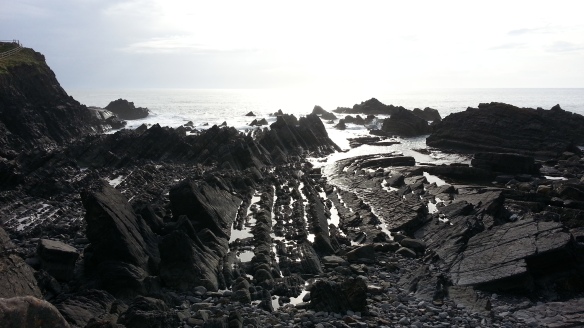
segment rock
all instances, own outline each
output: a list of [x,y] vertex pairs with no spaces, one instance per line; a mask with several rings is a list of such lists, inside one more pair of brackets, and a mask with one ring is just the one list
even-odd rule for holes
[[345,130],[346,128],[346,124],[344,119],[340,119],[338,123],[333,127],[339,130]]
[[441,121],[442,119],[438,111],[438,110],[431,108],[427,107],[422,110],[418,108],[413,109],[413,114],[426,120],[426,121],[437,122]]
[[539,271],[545,267],[557,270],[563,266],[567,266],[567,270],[576,263],[570,261],[570,234],[563,231],[562,225],[554,222],[538,222],[524,219],[520,221],[508,223],[500,226],[496,226],[489,230],[472,237],[468,242],[465,249],[454,263],[451,269],[452,280],[455,285],[476,285],[486,288],[508,289],[529,291],[533,289],[532,280],[526,279],[532,271]]
[[403,257],[412,258],[416,258],[417,256],[416,252],[406,247],[400,247],[396,252],[396,254],[402,255]]
[[[158,238],[144,221],[138,219],[122,194],[103,181],[99,181],[91,188],[83,192],[81,196],[83,204],[86,210],[85,220],[87,224],[87,237],[92,244],[86,249],[85,264],[87,270],[94,271],[103,263],[119,262],[128,264],[129,266],[121,264],[127,268],[135,267],[144,272],[157,272],[160,257],[158,249]],[[107,289],[108,284],[116,282],[108,279],[101,279]],[[132,285],[140,286],[142,282],[136,281]],[[110,286],[109,290],[115,293],[115,286]],[[136,276],[131,274],[126,277]]]
[[360,165],[361,168],[377,167],[381,167],[383,168],[393,166],[415,166],[415,159],[410,156],[397,156],[395,157],[385,157],[369,159],[363,161]]
[[405,109],[394,112],[389,118],[384,120],[381,130],[386,133],[407,137],[429,134],[431,129],[426,120]]
[[20,154],[27,150],[41,149],[63,145],[72,140],[96,131],[102,131],[99,120],[83,105],[71,98],[60,85],[54,73],[47,64],[43,55],[29,48],[23,48],[19,53],[18,57],[12,57],[12,61],[3,66],[3,73],[0,79],[0,106],[1,110],[0,121],[0,157],[9,158],[11,153],[16,152]]
[[92,290],[86,290],[74,295],[63,295],[53,302],[59,311],[70,324],[75,327],[84,327],[93,319],[98,319],[106,316],[112,311],[112,305],[116,300],[112,295],[104,291],[91,289]]
[[[16,255],[8,254],[5,252],[0,252],[0,298],[8,298],[22,296],[33,296],[40,299],[42,296],[41,292],[37,284],[32,268]],[[0,227],[0,239],[2,235],[6,236],[3,229]],[[0,247],[6,247],[9,243],[5,241],[4,245]]]
[[490,103],[488,104],[481,104],[476,108],[469,108],[465,111],[450,115],[440,122],[433,125],[433,132],[427,139],[426,144],[433,147],[475,152],[484,151],[503,153],[519,153],[539,157],[555,157],[568,150],[575,150],[574,145],[584,144],[584,134],[579,129],[584,123],[584,116],[566,111],[539,110],[527,108],[519,108],[511,105],[499,103]]
[[400,106],[386,105],[375,98],[372,98],[359,104],[355,104],[352,108],[345,108],[339,107],[332,111],[336,113],[353,114],[360,114],[375,115],[379,114],[384,115],[393,115],[397,111],[406,109]]
[[496,172],[515,174],[525,173],[530,174],[538,174],[539,172],[538,168],[536,165],[533,157],[524,155],[507,153],[476,153],[471,162],[471,166]]
[[310,308],[316,311],[322,311],[340,313],[345,313],[350,310],[353,311],[365,311],[367,307],[367,286],[364,280],[359,278],[349,278],[340,283],[329,281],[319,280],[315,282],[310,290]]
[[109,103],[105,108],[117,115],[120,119],[127,120],[141,119],[147,117],[149,113],[149,109],[140,107],[136,108],[133,102],[128,101],[120,98]]
[[538,303],[538,305],[525,309],[521,309],[514,313],[514,316],[532,327],[550,327],[563,328],[580,326],[584,325],[584,298],[577,298],[563,302]]
[[46,271],[58,280],[63,281],[69,281],[74,275],[75,264],[79,256],[76,249],[62,242],[45,239],[41,239],[38,246],[37,253],[40,259],[42,269]]
[[0,326],[5,327],[14,327],[31,328],[40,327],[53,328],[70,327],[58,310],[49,302],[30,296],[23,296],[25,297],[0,298]]
[[337,119],[336,115],[335,115],[332,113],[328,112],[321,107],[317,105],[313,108],[312,114],[315,114],[321,117],[322,119],[327,120],[333,120]]
[[373,243],[368,245],[362,246],[361,246],[354,249],[350,251],[346,254],[347,258],[347,260],[351,262],[355,262],[363,260],[371,261],[375,262],[376,258],[375,252]]
[[415,239],[409,238],[405,238],[400,241],[399,242],[401,246],[406,247],[415,251],[423,254],[424,253],[426,248],[426,244],[423,241]]
[[257,116],[252,112],[254,111],[251,111],[249,112],[244,116]]
[[176,313],[170,311],[167,305],[162,300],[148,297],[140,296],[133,300],[126,312],[122,313],[118,321],[119,323],[124,325],[127,327],[139,327],[150,328],[167,327],[179,327],[180,321]]
[[252,126],[257,126],[268,125],[268,123],[266,119],[264,118],[260,120],[255,119],[248,125]]

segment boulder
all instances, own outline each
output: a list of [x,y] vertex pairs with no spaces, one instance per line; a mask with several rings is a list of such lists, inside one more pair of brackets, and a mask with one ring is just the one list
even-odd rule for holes
[[254,111],[252,111],[248,112],[245,116],[249,116],[247,117],[252,116],[257,116],[252,112]]
[[58,280],[63,281],[68,281],[73,277],[76,262],[79,257],[77,250],[71,246],[61,242],[47,239],[40,239],[37,252],[41,264],[41,268],[46,271]]
[[127,311],[121,314],[118,321],[121,324],[127,327],[142,327],[146,328],[173,327],[178,327],[180,324],[180,320],[178,316],[175,312],[170,311],[167,305],[162,300],[154,298],[140,296],[132,301]]
[[321,311],[339,313],[345,313],[349,310],[354,311],[365,311],[367,308],[367,285],[364,279],[357,278],[348,278],[339,283],[328,280],[317,280],[312,286],[310,290],[310,302],[309,307],[315,311]]
[[89,289],[76,294],[63,295],[53,302],[59,311],[67,321],[70,324],[75,327],[85,327],[92,319],[96,319],[104,317],[111,313],[112,306],[116,300],[112,295],[102,290]]
[[30,296],[23,296],[25,297],[0,298],[0,326],[3,327],[35,328],[39,327],[50,328],[63,328],[70,327],[68,323],[54,306],[49,302]]
[[135,107],[134,103],[120,98],[109,103],[105,108],[112,112],[121,119],[126,120],[142,119],[148,116],[149,112],[148,108]]
[[431,129],[426,120],[405,109],[394,112],[389,118],[384,120],[381,130],[386,133],[407,137],[411,137],[430,133]]
[[376,259],[375,251],[373,243],[372,244],[366,245],[358,247],[350,251],[346,254],[347,260],[351,262],[355,262],[365,260],[374,262]]

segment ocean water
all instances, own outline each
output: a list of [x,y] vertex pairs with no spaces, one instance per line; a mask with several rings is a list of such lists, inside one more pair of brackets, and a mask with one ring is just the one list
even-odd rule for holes
[[[212,125],[225,123],[242,131],[253,129],[248,124],[254,119],[266,118],[270,124],[276,118],[270,115],[280,109],[284,112],[299,117],[311,113],[314,106],[319,105],[329,112],[338,107],[351,107],[356,104],[374,97],[386,104],[391,104],[409,109],[430,107],[438,110],[443,118],[454,112],[464,111],[468,107],[477,107],[479,103],[492,102],[502,102],[521,107],[548,109],[557,104],[566,110],[584,115],[584,88],[575,88],[571,89],[443,89],[379,91],[375,92],[359,90],[328,90],[324,91],[293,89],[242,89],[236,90],[214,89],[134,89],[110,90],[68,89],[68,93],[81,103],[90,106],[105,107],[111,101],[121,98],[134,102],[137,107],[148,107],[152,115],[142,120],[128,121],[128,128],[135,128],[144,123],[149,124],[157,123],[163,126],[177,127],[192,120],[196,129],[205,129]],[[464,162],[465,158],[454,158],[450,155],[437,152],[426,155],[414,151],[425,147],[425,136],[414,138],[400,139],[400,144],[392,146],[361,146],[348,152],[332,155],[334,159],[365,154],[393,152],[414,156],[418,162]],[[372,127],[349,125],[346,131],[339,131],[332,128],[334,124],[326,123],[330,137],[343,149],[349,149],[347,138],[368,134],[367,129]],[[244,116],[251,110],[257,117]],[[382,116],[375,126],[380,127]]]

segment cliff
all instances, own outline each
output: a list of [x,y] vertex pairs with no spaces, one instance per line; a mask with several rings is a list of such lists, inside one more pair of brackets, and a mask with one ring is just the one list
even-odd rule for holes
[[[98,123],[86,106],[82,105],[66,93],[57,80],[54,73],[47,64],[43,55],[28,48],[23,48],[20,52],[8,57],[0,59],[0,156],[10,158],[22,151],[35,148],[51,148],[65,143],[77,137],[95,131]],[[9,43],[0,43],[0,52],[8,51],[15,44]]]

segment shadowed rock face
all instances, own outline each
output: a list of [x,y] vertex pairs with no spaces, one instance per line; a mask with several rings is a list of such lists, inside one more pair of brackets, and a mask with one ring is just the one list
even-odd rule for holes
[[465,151],[517,152],[537,156],[556,156],[567,150],[574,149],[576,145],[584,144],[584,116],[561,110],[559,106],[551,110],[520,108],[510,105],[499,103],[490,103],[488,104],[481,104],[476,108],[468,108],[466,111],[452,114],[433,126],[433,132],[427,139],[427,145],[434,147]]
[[342,108],[340,107],[332,111],[336,113],[351,114],[384,115],[392,115],[396,112],[401,110],[405,110],[405,108],[400,106],[386,105],[381,102],[375,98],[370,99],[359,104],[355,104],[352,108]]
[[390,118],[385,119],[381,130],[387,133],[402,136],[414,136],[431,133],[431,129],[426,120],[414,114],[413,112],[403,109],[394,112]]

